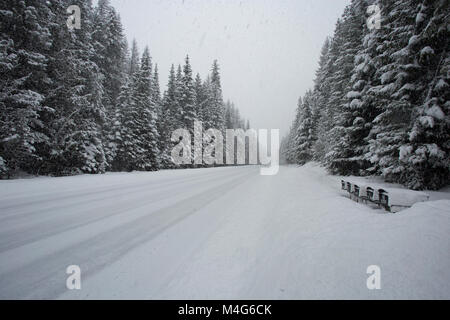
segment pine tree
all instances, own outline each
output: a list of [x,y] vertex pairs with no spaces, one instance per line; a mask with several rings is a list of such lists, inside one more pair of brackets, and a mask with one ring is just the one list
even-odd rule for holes
[[152,77],[152,69],[151,58],[147,46],[143,53],[141,60],[139,72],[135,75],[133,96],[134,104],[138,118],[134,120],[137,126],[133,130],[138,138],[136,146],[137,150],[137,156],[136,169],[145,170],[157,170],[160,164],[158,143],[159,139],[159,135],[157,129],[157,112],[155,104],[153,100],[151,91],[152,85],[151,81]]
[[158,111],[158,116],[160,115],[161,109],[161,94],[159,80],[159,75],[158,66],[159,65],[155,64],[154,71],[152,79],[152,90],[151,88],[152,95],[152,99],[154,102]]
[[407,173],[399,158],[400,148],[407,143],[407,133],[412,120],[412,113],[418,89],[410,81],[410,75],[418,71],[416,63],[411,64],[407,62],[410,52],[408,48],[408,42],[414,32],[414,22],[417,6],[410,3],[407,4],[401,1],[393,1],[380,8],[385,12],[391,12],[381,23],[383,27],[376,31],[379,35],[377,39],[377,54],[374,59],[376,70],[374,83],[369,92],[374,96],[374,104],[379,113],[373,121],[373,126],[369,136],[369,146],[368,159],[373,163],[377,173],[382,175],[387,181],[394,182],[404,181]]
[[201,105],[201,110],[202,118],[204,125],[205,128],[215,128],[214,125],[214,119],[215,119],[213,106],[212,101],[213,95],[212,90],[211,79],[210,75],[208,75],[203,83],[202,87],[203,97]]
[[301,119],[302,109],[303,102],[301,97],[299,97],[296,110],[295,117],[288,134],[287,142],[286,147],[287,145],[287,150],[283,152],[285,156],[288,163],[297,164],[298,162],[297,152],[298,148],[297,141],[297,134],[298,128],[300,124]]
[[414,33],[408,42],[407,48],[409,55],[402,57],[403,69],[406,73],[412,69],[408,65],[415,65],[414,72],[409,72],[407,86],[408,97],[403,95],[402,99],[409,99],[414,106],[413,114],[414,118],[408,133],[408,142],[399,148],[399,162],[406,167],[404,177],[401,182],[413,189],[437,189],[448,184],[450,180],[450,98],[449,82],[450,68],[450,53],[448,49],[448,41],[450,34],[448,27],[448,22],[450,18],[450,10],[448,1],[422,1],[419,7],[419,11],[415,17]]
[[[375,82],[374,77],[376,69],[373,59],[376,54],[372,48],[374,43],[376,43],[376,28],[372,31],[365,27],[363,27],[364,32],[361,36],[361,44],[357,47],[358,51],[354,55],[354,66],[346,95],[347,101],[343,106],[343,110],[345,117],[345,130],[340,143],[345,149],[345,158],[342,164],[346,165],[343,171],[341,168],[341,173],[347,174],[364,175],[371,171],[370,162],[366,157],[368,150],[367,138],[373,126],[373,121],[379,113],[379,111],[374,103],[374,98],[370,90]],[[363,16],[362,11],[359,15]]]
[[153,102],[154,100],[157,117],[157,128],[159,137],[158,142],[158,146],[160,162],[160,167],[166,167],[167,163],[167,160],[164,155],[164,151],[166,147],[166,142],[163,136],[163,133],[166,129],[167,123],[167,119],[163,118],[167,116],[164,114],[163,101],[161,95],[159,80],[159,73],[158,66],[159,65],[155,64],[154,71],[152,79],[152,90],[151,88],[152,96]]
[[184,128],[190,130],[192,135],[193,131],[194,122],[197,116],[196,113],[197,106],[196,105],[197,99],[196,101],[195,89],[192,74],[192,69],[190,65],[189,59],[186,55],[185,64],[183,68],[183,73],[180,85],[181,85],[180,92],[181,97],[180,102],[181,107],[182,111],[182,123]]
[[207,102],[207,97],[205,92],[204,91],[203,83],[201,79],[200,74],[197,73],[197,74],[194,81],[194,86],[196,101],[196,111],[195,109],[197,121],[198,120],[203,122],[203,109],[205,105]]
[[0,32],[1,36],[0,47],[0,69],[2,75],[0,81],[0,145],[1,171],[5,172],[19,170],[36,173],[45,160],[40,149],[47,148],[50,142],[50,138],[45,132],[45,124],[41,117],[43,111],[49,110],[44,101],[51,81],[47,74],[48,62],[48,53],[52,44],[50,30],[50,23],[53,18],[50,3],[36,0],[32,1],[2,1],[0,3],[0,15],[1,19]]
[[114,143],[108,140],[113,139],[111,125],[114,121],[115,116],[117,112],[117,102],[119,93],[125,77],[126,49],[126,43],[120,19],[114,8],[110,5],[109,0],[100,0],[93,14],[93,33],[92,38],[96,53],[94,61],[99,67],[101,72],[104,76],[103,85],[104,91],[102,103],[106,110],[106,120],[102,128],[103,138],[105,145],[105,151],[108,163],[113,161],[116,152]]
[[182,101],[183,79],[183,75],[182,68],[180,64],[178,64],[175,81],[175,94],[176,100],[178,104],[178,113],[179,111],[178,118],[178,122],[179,128],[185,127],[184,126],[184,121],[183,123],[184,115],[184,109],[182,106]]
[[127,70],[129,77],[133,77],[139,70],[139,53],[137,41],[134,38],[132,42],[131,52],[129,57],[128,66]]
[[69,174],[82,172],[89,173],[100,173],[105,171],[107,166],[101,129],[106,119],[106,110],[102,102],[104,93],[103,82],[104,77],[95,61],[96,53],[91,36],[93,32],[93,13],[91,1],[79,1],[69,3],[79,6],[83,13],[82,28],[70,30],[59,26],[64,25],[66,16],[64,12],[69,5],[68,2],[55,2],[55,15],[59,21],[54,27],[53,32],[54,44],[51,50],[52,59],[49,69],[54,86],[47,98],[48,103],[54,111],[46,114],[48,124],[47,128],[52,134],[51,158],[45,164],[52,166],[51,171],[61,174]]
[[219,66],[217,60],[214,60],[211,73],[211,91],[210,89],[211,97],[211,102],[210,107],[212,112],[212,116],[211,123],[212,127],[223,131],[225,127],[224,110],[224,105],[222,93],[220,74]]
[[103,84],[105,92],[104,97],[104,104],[107,109],[114,109],[119,92],[124,80],[124,74],[126,51],[126,41],[123,32],[123,28],[119,17],[114,8],[110,5],[109,0],[99,0],[98,5],[93,15],[94,23],[93,27],[94,31],[92,37],[96,52],[95,62],[99,66],[100,70],[104,76],[104,82]]
[[[367,6],[366,1],[358,0],[353,0],[350,5],[346,7],[342,20],[338,25],[333,48],[338,50],[331,53],[336,55],[336,59],[334,63],[334,72],[331,78],[331,94],[329,102],[332,109],[334,127],[331,131],[331,146],[330,150],[326,155],[326,161],[327,167],[331,172],[345,175],[352,174],[359,174],[360,170],[364,169],[364,163],[359,159],[362,155],[364,140],[368,132],[365,128],[366,120],[363,116],[365,111],[358,100],[354,99],[360,97],[359,93],[353,90],[351,84],[351,80],[355,70],[354,66],[355,58],[362,49],[362,40],[366,22],[365,13]],[[350,104],[347,99],[352,99]]]
[[225,104],[225,125],[227,129],[233,128],[233,121],[232,116],[233,110],[231,109],[235,108],[232,106],[230,101],[228,100]]
[[112,127],[113,139],[110,140],[115,144],[116,151],[116,155],[112,163],[112,170],[119,171],[125,170],[130,171],[136,168],[135,164],[138,158],[138,154],[136,150],[136,146],[139,138],[136,134],[135,130],[136,126],[135,120],[139,117],[134,103],[132,83],[127,77],[125,82],[120,89],[120,94],[118,98],[118,106]]
[[299,99],[299,103],[298,110],[299,114],[298,119],[296,125],[295,138],[295,155],[296,163],[300,164],[304,164],[312,159],[313,155],[312,147],[314,142],[313,131],[313,121],[312,117],[313,99],[313,95],[311,91],[308,91],[304,96],[303,100]]
[[174,145],[174,144],[171,140],[171,136],[172,132],[181,127],[180,114],[181,116],[178,93],[178,83],[174,65],[172,64],[169,75],[167,90],[164,94],[162,102],[162,117],[159,122],[160,124],[160,139],[162,147],[161,151],[162,157],[162,163],[163,167],[168,168],[172,167],[173,163],[171,160],[171,151]]
[[170,73],[168,82],[167,97],[165,105],[169,113],[171,127],[171,131],[182,127],[181,117],[183,112],[180,105],[180,88],[181,70],[179,66],[178,70],[178,74],[176,76],[174,66],[173,64],[170,71]]
[[[331,121],[328,111],[328,107],[329,89],[330,83],[328,79],[330,62],[329,52],[331,40],[328,37],[322,47],[321,54],[319,61],[319,67],[316,73],[314,88],[314,92],[316,107],[314,110],[314,117],[317,122],[317,127],[315,128],[318,138],[314,144],[313,148],[314,150],[314,159],[321,162],[325,156],[327,147],[326,144],[325,137],[330,128],[329,125]],[[290,133],[287,145],[290,150],[292,147],[292,136]],[[292,158],[290,152],[286,156],[287,161],[292,163]]]

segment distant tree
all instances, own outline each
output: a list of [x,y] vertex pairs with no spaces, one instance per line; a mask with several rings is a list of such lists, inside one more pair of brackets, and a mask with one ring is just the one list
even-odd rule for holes
[[183,69],[183,74],[181,78],[180,85],[180,104],[182,112],[182,123],[184,128],[190,130],[191,134],[193,134],[193,130],[194,122],[197,116],[196,111],[197,107],[196,103],[197,103],[196,95],[192,73],[192,69],[190,65],[189,57],[186,55],[185,63]]
[[156,106],[152,98],[152,65],[148,47],[146,47],[141,58],[140,69],[135,76],[134,84],[133,101],[138,116],[135,120],[136,126],[134,129],[138,138],[136,146],[138,154],[136,165],[136,169],[153,171],[158,169],[160,164],[158,143],[159,139],[159,134],[157,128],[157,113]]
[[223,100],[221,82],[219,65],[216,59],[213,63],[211,74],[211,84],[210,82],[211,87],[210,91],[211,97],[210,106],[211,110],[212,122],[212,127],[221,130],[225,129],[224,108],[224,104]]

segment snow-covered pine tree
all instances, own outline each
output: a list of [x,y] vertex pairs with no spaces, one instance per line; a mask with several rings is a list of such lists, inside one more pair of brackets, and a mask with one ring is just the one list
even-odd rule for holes
[[[336,70],[334,63],[339,52],[338,45],[334,39],[330,39],[329,43],[325,42],[324,47],[323,45],[321,60],[324,59],[324,64],[321,68],[320,67],[316,76],[315,86],[316,104],[320,115],[320,119],[317,130],[319,138],[314,146],[316,157],[314,157],[323,164],[325,164],[326,155],[331,149],[333,142],[333,138],[331,129],[335,126],[335,115],[336,111],[335,105],[331,104],[332,86]],[[342,22],[338,22],[337,26]]]
[[291,125],[288,135],[287,135],[285,144],[283,146],[282,152],[283,156],[287,163],[292,164],[296,163],[295,162],[295,157],[293,153],[294,147],[295,149],[294,132],[294,125]]
[[[241,129],[246,132],[246,125],[245,120],[241,117],[239,109],[235,105],[234,103],[229,100],[228,99],[224,106],[225,110],[225,125],[226,129]],[[232,152],[235,154],[234,163],[237,163],[237,161],[241,155],[248,158],[248,152],[249,146],[247,142],[249,140],[245,138],[244,139],[239,135],[237,135],[234,146],[236,146]],[[242,144],[245,145],[244,152],[243,154],[239,154],[240,150],[237,146]]]
[[138,47],[137,41],[133,38],[131,50],[129,57],[129,60],[127,64],[128,65],[127,70],[129,77],[134,77],[135,74],[139,71],[139,67],[140,63],[139,61],[140,57]]
[[116,156],[113,161],[112,166],[112,170],[119,171],[125,170],[130,171],[137,168],[137,161],[141,155],[138,151],[137,146],[140,138],[137,134],[136,129],[137,126],[136,121],[140,116],[136,107],[133,97],[133,83],[127,76],[125,83],[122,85],[118,99],[118,106],[112,129],[114,136],[112,142],[116,144]]
[[152,97],[152,65],[148,47],[146,47],[141,58],[140,68],[136,75],[133,83],[134,87],[133,94],[133,104],[136,109],[136,115],[138,116],[135,120],[136,127],[132,129],[137,138],[136,149],[137,156],[136,169],[151,171],[158,170],[160,164],[158,143],[159,139],[159,135],[157,125],[157,112],[155,104]]
[[[314,92],[315,108],[313,111],[313,115],[316,125],[315,129],[317,137],[318,137],[313,146],[314,154],[314,160],[319,161],[323,160],[326,152],[325,137],[329,129],[327,125],[329,122],[327,109],[328,111],[329,86],[330,84],[328,80],[329,68],[330,64],[329,57],[329,53],[331,40],[327,37],[322,47],[321,54],[319,61],[319,66],[316,72],[316,77],[314,81]],[[287,147],[291,148],[292,140],[288,137]],[[287,162],[293,162],[289,153],[286,157]]]
[[[333,109],[334,129],[331,131],[333,136],[331,150],[326,156],[326,163],[328,168],[331,172],[344,175],[353,174],[359,174],[366,164],[361,158],[364,151],[365,142],[364,139],[368,133],[366,126],[365,111],[358,98],[361,97],[359,92],[353,91],[351,79],[355,71],[355,58],[362,49],[362,41],[366,20],[365,14],[368,4],[366,0],[352,0],[351,4],[347,6],[343,15],[341,23],[335,35],[335,45],[339,45],[338,49],[338,53],[334,62],[335,72],[331,80],[332,81],[330,103]],[[351,100],[350,104],[347,99]]]
[[[402,99],[409,99],[414,106],[412,125],[408,133],[408,142],[399,148],[400,163],[406,167],[404,178],[401,182],[413,189],[438,189],[450,183],[450,92],[449,88],[450,74],[450,52],[448,47],[450,35],[448,24],[450,20],[450,5],[448,1],[434,1],[424,0],[419,6],[419,11],[415,17],[415,29],[414,34],[409,40],[407,48],[409,54],[401,59],[407,64],[403,68],[406,72],[412,69],[414,73],[410,73],[407,84],[410,88]],[[407,67],[412,63],[414,68]]]
[[104,77],[103,83],[104,91],[102,103],[106,111],[106,118],[102,130],[105,147],[105,151],[108,163],[112,162],[116,154],[115,145],[109,140],[114,139],[111,125],[114,123],[114,119],[117,112],[117,101],[120,90],[124,80],[126,60],[126,40],[123,33],[123,28],[119,17],[115,10],[110,4],[109,0],[99,0],[96,8],[93,14],[93,33],[92,38],[96,53],[94,59]]
[[181,112],[179,103],[178,82],[174,66],[172,63],[169,75],[167,89],[164,93],[162,101],[162,117],[159,121],[161,146],[163,144],[163,149],[161,150],[163,167],[168,168],[172,167],[173,163],[171,159],[171,151],[174,145],[174,144],[171,140],[171,135],[174,130],[182,127],[181,120]]
[[152,98],[156,106],[158,117],[158,119],[161,114],[161,94],[159,80],[159,73],[158,66],[156,63],[155,65],[152,80],[152,88],[151,90],[152,94]]
[[[361,35],[361,44],[357,46],[358,51],[354,55],[354,64],[346,97],[348,102],[343,105],[343,110],[345,117],[345,123],[346,127],[341,143],[346,146],[346,152],[347,174],[364,175],[370,172],[370,168],[371,164],[366,155],[368,148],[367,138],[372,128],[372,122],[379,113],[378,109],[374,103],[374,96],[370,90],[374,83],[375,67],[373,59],[377,54],[374,46],[377,42],[378,33],[376,29],[370,30],[365,25],[365,20],[359,20],[357,16],[352,18],[356,25],[363,24],[363,26],[359,26],[364,31]],[[364,17],[364,9],[369,3],[366,2],[359,3],[359,16]],[[364,19],[368,18],[367,15]]]
[[389,15],[382,15],[381,28],[375,32],[379,34],[372,46],[376,46],[377,55],[373,58],[376,70],[372,87],[367,93],[373,96],[374,106],[380,114],[373,120],[373,126],[369,136],[369,150],[367,157],[373,163],[377,173],[382,175],[387,181],[394,182],[407,181],[407,174],[406,167],[400,161],[400,148],[407,143],[407,135],[412,119],[412,114],[419,89],[411,83],[412,75],[418,71],[418,64],[409,62],[411,52],[408,43],[414,32],[414,21],[418,10],[417,1],[406,1],[379,2],[380,7],[383,12],[389,12]]
[[336,151],[335,145],[343,134],[342,119],[342,114],[340,108],[344,101],[344,94],[349,76],[348,75],[348,68],[345,68],[348,61],[341,51],[345,43],[345,21],[341,17],[337,22],[332,42],[328,53],[326,85],[328,92],[326,95],[326,100],[322,101],[325,105],[322,118],[323,126],[328,129],[323,132],[322,141],[325,155],[322,162],[333,174],[333,160],[339,157]]
[[[207,97],[207,102],[203,107],[203,113],[204,127],[208,129],[212,128],[218,130],[222,132],[223,137],[225,137],[225,111],[223,99],[221,86],[219,66],[217,60],[214,60],[210,75],[206,79],[204,85],[204,91]],[[203,138],[204,145],[208,145],[214,138],[204,133]],[[224,160],[225,158],[226,151],[224,154]]]
[[175,90],[175,94],[176,100],[178,104],[178,113],[179,111],[178,118],[178,122],[179,128],[183,127],[184,110],[181,104],[182,98],[183,78],[183,73],[182,68],[180,64],[178,64],[176,72]]
[[314,102],[313,98],[314,99],[312,91],[307,91],[303,99],[299,99],[299,105],[297,111],[299,114],[297,120],[294,140],[295,142],[295,146],[294,150],[296,163],[300,164],[302,165],[311,160],[313,156],[313,152],[312,147],[314,142],[313,129],[313,125],[312,110]]
[[51,3],[37,0],[23,1],[9,1],[1,0],[0,5],[0,15],[1,19],[0,30],[0,69],[1,73],[0,84],[0,169],[4,174],[9,171],[22,170],[33,173],[37,173],[44,160],[42,153],[49,148],[50,139],[45,132],[46,123],[42,121],[41,115],[44,110],[50,110],[45,103],[45,95],[49,88],[51,81],[47,74],[48,60],[48,53],[52,44],[50,30],[50,23],[53,17],[50,7]]
[[193,135],[193,130],[194,122],[197,116],[196,113],[197,106],[196,105],[196,100],[194,83],[192,73],[192,69],[190,65],[189,56],[186,56],[185,61],[183,68],[183,74],[181,80],[181,84],[180,93],[181,97],[180,104],[182,111],[182,123],[184,128],[189,130]]
[[125,170],[129,171],[138,170],[144,170],[144,153],[142,137],[140,130],[143,129],[142,116],[143,111],[139,107],[139,102],[136,95],[138,80],[139,82],[140,64],[139,57],[135,58],[138,53],[137,41],[133,41],[132,51],[128,65],[128,72],[134,69],[133,74],[126,76],[125,81],[120,90],[118,101],[118,105],[115,122],[113,130],[117,145],[116,155],[113,161],[113,168],[118,171]]
[[126,51],[126,43],[120,18],[113,7],[110,5],[109,0],[99,0],[98,5],[94,13],[94,31],[92,36],[97,54],[95,60],[104,76],[104,87],[105,91],[104,98],[104,104],[107,109],[114,109],[119,92],[124,80]]
[[173,162],[171,160],[171,156],[172,144],[171,140],[172,126],[171,119],[172,119],[168,101],[169,99],[167,90],[163,94],[161,108],[161,116],[159,119],[158,124],[160,137],[159,141],[161,168],[170,168],[173,166]]
[[[194,127],[194,123],[197,119],[197,101],[196,94],[193,77],[188,55],[187,54],[183,68],[182,84],[181,89],[181,97],[180,104],[183,111],[182,115],[182,119],[183,127],[189,130],[193,138],[196,133]],[[193,154],[191,155],[195,158],[201,158],[201,154]],[[192,141],[191,150],[196,151],[194,148],[194,141]]]
[[232,115],[234,107],[228,99],[227,102],[225,104],[225,124],[226,128],[233,128],[233,122]]
[[180,92],[181,72],[181,68],[179,65],[177,73],[175,73],[174,65],[172,65],[169,77],[168,84],[167,95],[168,99],[167,104],[168,102],[168,109],[170,110],[170,114],[171,118],[170,123],[174,130],[182,127],[181,117],[183,111],[180,105]]
[[212,99],[213,95],[212,92],[211,77],[212,76],[208,75],[202,85],[203,89],[202,91],[203,93],[203,97],[201,105],[201,110],[203,123],[204,127],[208,129],[210,128],[214,128],[214,111],[212,105]]
[[210,89],[211,96],[211,102],[210,106],[212,113],[212,127],[219,130],[225,130],[225,119],[224,104],[223,100],[219,66],[217,60],[214,60],[211,72],[211,91]]
[[296,139],[297,135],[297,129],[298,129],[301,117],[301,110],[303,102],[301,97],[299,97],[297,104],[297,108],[295,113],[295,117],[289,131],[288,137],[287,138],[286,149],[284,152],[285,157],[288,163],[296,164],[297,162],[297,143]]
[[194,81],[194,86],[196,101],[196,116],[197,120],[202,121],[203,121],[203,107],[206,102],[207,104],[207,97],[204,91],[203,83],[202,81],[199,73],[197,73],[197,74]]
[[152,80],[152,90],[151,88],[152,95],[152,99],[155,104],[155,106],[157,117],[157,125],[159,138],[158,140],[158,144],[160,163],[160,168],[166,167],[167,160],[164,155],[164,150],[166,146],[166,142],[162,135],[165,129],[166,131],[165,125],[167,124],[164,118],[165,116],[163,106],[163,101],[161,97],[160,85],[159,80],[159,73],[158,66],[159,65],[155,64],[154,69]]
[[[52,28],[53,42],[49,67],[53,86],[47,98],[48,103],[52,108],[53,112],[47,115],[49,124],[45,127],[52,133],[52,147],[50,151],[50,160],[45,164],[53,166],[52,172],[59,174],[69,174],[82,172],[89,173],[97,173],[104,172],[107,166],[102,138],[101,127],[106,119],[106,111],[102,103],[103,99],[103,76],[94,60],[96,55],[92,39],[93,26],[92,5],[91,1],[63,1],[51,2],[56,22]],[[69,30],[65,25],[67,17],[66,8],[70,5],[78,5],[83,13],[82,18],[82,28]]]

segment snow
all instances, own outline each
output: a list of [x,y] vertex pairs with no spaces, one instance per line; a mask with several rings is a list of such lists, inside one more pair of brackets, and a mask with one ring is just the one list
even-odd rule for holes
[[417,44],[418,42],[419,44],[420,39],[418,35],[413,35],[409,40],[408,45],[411,47]]
[[432,106],[432,107],[426,110],[426,114],[435,118],[436,119],[440,120],[444,120],[445,116],[444,112],[442,110],[439,106],[435,105]]
[[429,55],[433,55],[434,54],[434,50],[429,46],[424,47],[420,52],[420,55],[421,57]]
[[353,89],[356,90],[361,90],[364,86],[366,83],[366,81],[364,80],[357,80],[353,86]]
[[357,91],[351,91],[347,93],[347,98],[350,99],[360,98],[361,97],[361,93]]
[[419,12],[416,17],[416,24],[419,24],[425,20],[426,16],[423,12]]
[[433,117],[429,116],[420,116],[418,119],[419,123],[426,128],[433,128],[434,126],[434,121]]
[[384,84],[391,82],[395,75],[395,72],[393,71],[387,71],[381,75],[381,83]]
[[412,153],[413,149],[413,147],[409,145],[403,145],[405,146],[400,146],[399,151],[399,160],[404,161],[406,160],[408,156]]
[[[340,177],[328,176],[322,168],[313,163],[302,167],[284,166],[276,176],[260,176],[257,166],[163,171],[147,173],[137,172],[55,178],[43,178],[0,181],[0,298],[49,298],[72,299],[122,298],[167,299],[285,299],[338,298],[383,299],[450,298],[450,245],[448,235],[450,231],[450,190],[429,193],[432,201],[421,203],[394,215],[350,200],[340,188]],[[82,290],[69,291],[65,287],[66,267],[73,264],[81,266]],[[382,289],[368,291],[366,269],[371,265],[380,265]]]
[[361,100],[359,99],[353,99],[350,104],[350,107],[352,110],[361,108],[363,104]]
[[424,202],[429,199],[429,195],[426,193],[417,191],[397,189],[387,188],[384,190],[388,193],[389,197],[388,201],[388,205],[393,206],[407,207],[412,206],[418,202]]
[[406,91],[411,91],[416,90],[416,86],[414,84],[408,83],[404,85],[403,86],[400,90],[401,91],[408,90]]
[[447,88],[448,86],[447,82],[444,79],[440,79],[436,84],[434,89],[437,90],[443,90]]

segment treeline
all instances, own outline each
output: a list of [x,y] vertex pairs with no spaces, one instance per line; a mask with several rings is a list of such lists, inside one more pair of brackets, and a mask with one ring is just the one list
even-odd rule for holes
[[[171,67],[167,88],[161,95],[159,83],[158,66],[153,63],[148,47],[140,54],[135,40],[129,50],[119,15],[107,0],[99,0],[96,8],[87,0],[20,0],[14,1],[0,0],[0,72],[0,177],[8,177],[22,171],[33,174],[64,175],[82,173],[102,173],[109,170],[155,170],[172,167],[171,151],[174,144],[170,139],[172,131],[179,128],[192,130],[194,119],[202,121],[205,128],[243,128],[247,126],[232,103],[223,101],[218,61],[213,62],[211,72],[203,81],[198,73],[195,77],[187,55],[183,66]],[[77,5],[81,10],[81,29],[70,29],[65,25],[69,15],[66,11],[70,5]]]
[[[311,160],[319,161],[326,166],[331,173],[342,175],[382,175],[386,181],[400,183],[412,189],[437,189],[448,184],[450,180],[450,92],[449,88],[450,66],[449,42],[450,34],[450,17],[449,0],[386,0],[375,1],[353,0],[337,23],[333,37],[326,40],[322,50],[313,90],[309,91],[299,101],[296,115],[289,134],[282,143],[284,156],[290,163],[303,164]],[[374,4],[381,9],[381,27],[370,30],[366,24],[368,18],[367,7]]]

